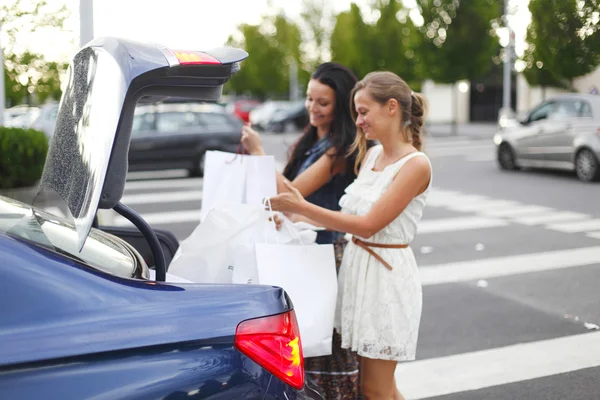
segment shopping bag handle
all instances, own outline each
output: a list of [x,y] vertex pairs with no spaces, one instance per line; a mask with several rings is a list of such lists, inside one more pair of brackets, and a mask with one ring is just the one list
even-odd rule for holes
[[[273,227],[273,231],[274,231],[277,244],[280,244],[279,239],[277,235],[277,228],[275,220],[275,215],[271,205],[270,198],[267,197],[263,199],[262,203],[265,208],[267,208],[267,206],[270,213],[270,220],[272,221]],[[267,243],[267,229],[265,229],[265,243]]]
[[238,146],[238,148],[232,160],[228,161],[226,161],[226,164],[230,164],[234,162],[240,154],[242,155],[246,155],[248,154],[246,149],[243,146],[241,142],[240,142]]
[[[271,219],[275,233],[277,233],[277,228],[275,220],[275,213],[272,209],[270,198],[269,199],[268,197],[263,199],[263,206],[269,210],[271,215]],[[301,235],[297,234],[298,233],[293,233],[289,226],[284,221],[283,224],[291,237],[299,241],[301,245],[305,245],[303,244]],[[276,236],[275,234],[277,243],[280,244],[277,235]],[[265,242],[267,241],[266,232],[265,233]]]

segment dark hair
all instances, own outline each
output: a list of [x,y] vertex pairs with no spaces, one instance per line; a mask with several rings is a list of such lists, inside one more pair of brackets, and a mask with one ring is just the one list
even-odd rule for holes
[[[318,66],[310,77],[333,89],[335,93],[335,101],[334,118],[329,135],[332,146],[336,151],[334,155],[334,165],[340,157],[345,158],[349,167],[346,172],[352,180],[356,177],[351,170],[356,158],[356,152],[350,152],[350,148],[356,137],[356,127],[350,112],[350,94],[357,81],[356,76],[347,68],[340,64],[332,62],[326,62]],[[303,134],[290,150],[290,157],[283,174],[287,179],[291,180],[295,178],[302,163],[307,158],[306,153],[318,141],[317,128],[309,124],[305,128]]]
[[[360,81],[355,86],[351,94],[351,112],[354,121],[357,117],[357,113],[355,109],[354,97],[357,92],[364,89],[380,104],[384,105],[392,98],[396,100],[400,106],[402,112],[401,116],[402,132],[406,141],[411,143],[416,149],[420,151],[422,146],[421,133],[427,111],[427,103],[425,98],[422,94],[413,92],[405,81],[397,75],[388,71],[379,71],[369,73]],[[355,172],[359,170],[359,165],[366,155],[368,144],[364,132],[359,128],[357,132],[355,141],[349,150],[358,153],[355,159]]]

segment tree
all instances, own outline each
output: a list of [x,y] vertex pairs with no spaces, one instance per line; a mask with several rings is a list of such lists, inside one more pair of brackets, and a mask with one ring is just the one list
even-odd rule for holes
[[328,53],[329,43],[331,36],[331,27],[334,19],[331,5],[329,1],[325,0],[303,0],[301,16],[302,26],[304,33],[304,53],[306,54],[308,67],[312,69],[322,62],[327,61],[331,57]]
[[[424,22],[420,29],[421,34],[418,52],[422,76],[439,83],[454,84],[460,80],[475,80],[481,78],[491,70],[493,65],[493,58],[497,56],[500,49],[500,45],[494,29],[500,26],[499,22],[502,15],[501,0],[416,0]],[[453,134],[456,133],[458,92],[454,86],[455,99],[451,102],[453,109]]]
[[400,76],[411,86],[420,86],[420,77],[417,60],[415,56],[415,49],[418,42],[418,32],[412,21],[408,16],[408,12],[404,7],[401,0],[377,0],[374,7],[380,15],[373,28],[372,45],[373,56],[378,69],[384,69],[395,73]]
[[55,61],[48,62],[42,55],[33,53],[29,51],[17,51],[18,33],[23,32],[32,32],[40,28],[49,28],[62,29],[65,19],[70,15],[66,5],[40,0],[5,0],[0,8],[0,26],[7,39],[2,44],[2,51],[4,55],[5,95],[10,104],[17,104],[28,98],[30,94],[35,93],[42,102],[48,98],[59,99],[61,94],[60,89],[60,75],[66,68],[66,64]]
[[527,33],[528,48],[524,58],[527,65],[524,75],[531,85],[552,86],[567,86],[572,88],[574,78],[584,75],[594,70],[600,63],[600,30],[598,22],[598,11],[600,7],[600,0],[530,0],[529,7],[532,17]]
[[372,50],[371,43],[373,35],[373,27],[365,23],[359,8],[355,3],[351,3],[349,11],[342,12],[337,15],[335,24],[330,39],[331,52],[332,60],[341,63],[350,69],[360,78],[376,68],[376,64],[372,55]]
[[[282,13],[269,17],[264,17],[260,25],[241,24],[238,28],[239,39],[232,35],[226,43],[231,46],[242,48],[249,53],[249,57],[244,61],[240,71],[234,75],[227,85],[227,91],[255,96],[263,98],[270,96],[275,97],[282,97],[289,93],[289,72],[292,59],[300,66],[302,62],[302,53],[300,49],[302,38],[299,29],[296,24],[290,21]],[[307,74],[304,70],[302,76],[306,79]]]
[[465,79],[472,80],[480,78],[490,71],[492,67],[492,59],[499,53],[500,45],[492,26],[499,26],[499,21],[502,15],[501,0],[417,0],[419,9],[425,23],[419,28],[422,34],[419,49],[419,54],[422,64],[424,77],[440,83],[452,83]]

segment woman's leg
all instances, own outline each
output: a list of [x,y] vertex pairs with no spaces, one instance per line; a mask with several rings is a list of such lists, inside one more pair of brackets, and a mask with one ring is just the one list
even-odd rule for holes
[[360,357],[360,376],[361,394],[365,400],[401,400],[403,399],[397,389],[394,376],[397,363],[396,361],[380,360]]

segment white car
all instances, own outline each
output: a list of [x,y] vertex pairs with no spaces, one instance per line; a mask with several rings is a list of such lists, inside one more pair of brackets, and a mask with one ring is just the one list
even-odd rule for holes
[[503,128],[493,137],[497,150],[497,159],[499,167],[506,170],[513,170],[527,167],[566,170],[574,171],[580,180],[588,182],[600,180],[600,95],[584,94],[565,94],[546,99],[523,118],[515,123],[505,123]]

